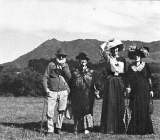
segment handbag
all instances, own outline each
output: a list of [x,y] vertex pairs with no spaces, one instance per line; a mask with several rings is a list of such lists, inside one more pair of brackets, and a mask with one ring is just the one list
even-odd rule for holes
[[65,112],[65,117],[70,120],[71,118],[72,120],[73,114],[72,105],[69,103],[67,103],[67,106]]
[[70,89],[68,83],[66,82],[64,82],[67,89],[68,95],[70,93]]
[[93,128],[93,118],[91,114],[87,114],[89,115],[85,115],[84,118],[84,128],[91,127],[89,128]]
[[154,107],[153,103],[153,99],[150,97],[149,110],[149,114],[153,114]]
[[70,89],[68,84],[64,78],[62,77],[64,76],[60,76],[64,82],[65,85],[67,90],[68,94],[70,93]]

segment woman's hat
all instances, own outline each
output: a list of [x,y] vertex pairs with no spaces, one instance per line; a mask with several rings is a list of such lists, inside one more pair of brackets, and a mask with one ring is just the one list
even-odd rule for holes
[[85,60],[89,61],[89,59],[85,53],[82,52],[78,54],[75,58],[75,59],[80,60]]
[[118,48],[118,51],[121,51],[125,49],[125,45],[119,40],[115,39],[112,39],[108,41],[107,40],[106,45],[104,49],[107,50],[109,50],[116,47]]
[[57,53],[54,55],[60,55],[67,56],[67,55],[63,48],[59,48],[61,49],[58,49]]
[[134,46],[130,46],[128,50],[128,58],[133,59],[134,59],[134,56],[138,54],[141,58],[147,58],[145,57],[149,56],[149,48],[147,47],[142,47],[138,48],[135,44]]

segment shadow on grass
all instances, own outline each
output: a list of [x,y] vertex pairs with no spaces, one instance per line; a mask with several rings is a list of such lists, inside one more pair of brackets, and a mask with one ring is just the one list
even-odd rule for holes
[[[30,122],[26,123],[0,123],[1,125],[8,126],[14,128],[19,128],[33,131],[40,132],[41,128],[41,122]],[[45,130],[47,125],[45,121],[42,126],[43,131],[44,130],[44,128]]]
[[[30,122],[26,123],[0,123],[1,125],[8,126],[14,128],[20,128],[32,131],[39,132],[39,133],[41,132],[45,132],[47,129],[47,122],[44,122],[42,126],[42,131],[41,128],[41,122]],[[62,130],[62,131],[70,133],[73,133],[74,131],[74,125],[69,123],[63,123]],[[99,132],[99,126],[94,126],[93,131],[94,132]],[[54,126],[55,128],[55,123]]]

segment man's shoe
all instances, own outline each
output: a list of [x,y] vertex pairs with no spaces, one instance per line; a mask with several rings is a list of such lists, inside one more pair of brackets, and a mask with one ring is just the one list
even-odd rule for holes
[[62,134],[61,129],[59,128],[57,128],[57,134]]

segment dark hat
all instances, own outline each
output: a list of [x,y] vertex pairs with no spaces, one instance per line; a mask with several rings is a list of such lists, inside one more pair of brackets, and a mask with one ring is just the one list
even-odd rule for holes
[[81,60],[85,60],[89,61],[89,59],[85,53],[82,52],[78,54],[75,58],[76,59]]
[[54,55],[60,55],[67,56],[67,55],[63,48],[59,48],[61,49],[58,49],[56,54]]
[[128,52],[128,58],[133,59],[134,59],[134,56],[137,55],[138,55],[142,58],[147,58],[145,57],[149,56],[149,48],[147,47],[142,47],[138,48],[138,47],[134,45],[135,46],[130,46]]

